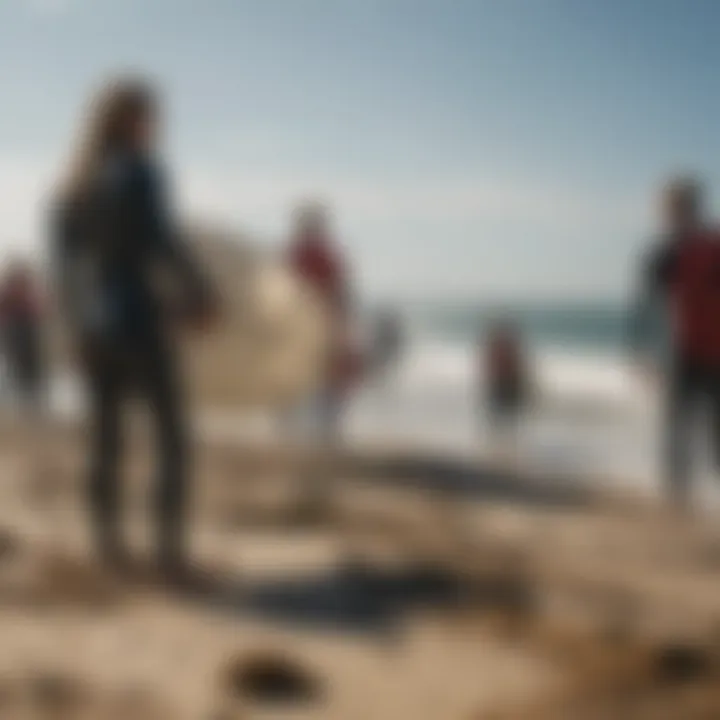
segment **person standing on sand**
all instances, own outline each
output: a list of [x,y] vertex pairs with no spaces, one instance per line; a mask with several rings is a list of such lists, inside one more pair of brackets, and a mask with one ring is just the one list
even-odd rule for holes
[[669,329],[669,364],[666,375],[664,462],[664,474],[669,497],[676,506],[684,509],[688,502],[696,410],[706,402],[712,411],[712,429],[715,459],[720,464],[720,232],[706,223],[704,208],[704,188],[696,179],[685,178],[672,181],[665,189],[662,198],[666,235],[652,246],[642,261],[638,297],[631,316],[631,340],[634,353],[644,363],[649,345],[652,310],[659,307]]
[[341,254],[337,243],[331,235],[326,211],[319,205],[312,204],[301,207],[297,212],[295,226],[289,248],[289,263],[291,268],[319,297],[329,317],[331,332],[329,356],[317,398],[316,419],[322,437],[326,440],[337,438],[348,388],[353,378],[356,360],[351,339],[349,275],[345,261]]
[[161,569],[174,579],[188,578],[184,539],[188,476],[188,442],[171,325],[172,317],[156,282],[159,271],[174,281],[184,321],[200,325],[211,320],[216,306],[208,283],[179,237],[164,197],[164,178],[156,157],[158,109],[154,91],[141,80],[127,79],[108,85],[91,108],[81,145],[64,186],[52,220],[52,240],[61,305],[80,363],[90,399],[91,466],[88,493],[97,544],[102,559],[121,571],[129,567],[119,530],[120,491],[118,474],[121,449],[121,410],[131,395],[139,395],[155,418],[159,472],[155,498],[158,527],[158,560]]
[[[311,401],[312,422],[321,442],[334,445],[340,437],[343,417],[348,395],[358,376],[360,359],[352,332],[348,270],[337,244],[330,232],[327,214],[319,205],[307,205],[298,210],[294,229],[288,250],[288,260],[291,270],[320,298],[329,319],[330,333],[327,360],[321,374],[320,386],[314,392]],[[326,512],[330,497],[331,477],[325,468],[313,470],[312,477],[305,481],[306,489],[297,512],[300,517],[312,520]]]
[[24,406],[37,410],[41,409],[44,386],[44,367],[42,341],[42,314],[40,293],[31,267],[21,262],[15,262],[10,268],[0,284],[0,331],[2,335],[2,347],[6,364],[7,376],[13,392]]

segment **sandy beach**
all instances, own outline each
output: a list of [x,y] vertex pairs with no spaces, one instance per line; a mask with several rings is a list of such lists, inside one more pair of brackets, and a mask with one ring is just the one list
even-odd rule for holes
[[[82,430],[66,423],[29,424],[5,419],[0,450],[0,633],[0,718],[281,718],[474,720],[528,718],[720,718],[720,533],[711,519],[676,518],[644,501],[592,491],[566,479],[534,477],[524,469],[426,455],[402,448],[330,453],[208,437],[198,441],[191,541],[196,566],[214,574],[212,588],[197,596],[160,583],[151,575],[130,579],[115,578],[93,561],[82,503]],[[140,558],[148,549],[145,491],[150,470],[142,431],[133,434],[128,472],[127,533]],[[325,513],[311,522],[296,515],[303,479],[318,471],[332,475],[332,500]]]
[[[720,152],[712,85],[720,68],[720,0],[681,2],[324,1],[0,0],[0,108],[0,648],[0,720],[720,720],[720,176],[709,160]],[[114,513],[122,503],[122,539],[115,537]]]

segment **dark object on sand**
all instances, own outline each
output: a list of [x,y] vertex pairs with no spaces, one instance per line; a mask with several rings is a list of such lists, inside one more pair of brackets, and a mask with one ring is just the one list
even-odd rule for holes
[[231,695],[238,699],[245,699],[266,704],[304,704],[315,703],[321,699],[322,691],[318,679],[299,663],[281,654],[268,653],[248,656],[233,661],[228,669],[226,677],[226,686]]
[[19,545],[18,538],[15,536],[7,529],[2,529],[0,532],[0,562],[12,559],[17,556],[19,549]]
[[677,643],[668,645],[659,649],[653,663],[653,674],[656,681],[661,684],[683,684],[708,678],[716,669],[711,653],[704,647],[683,643]]
[[62,714],[69,716],[77,715],[88,705],[90,697],[88,689],[79,681],[67,676],[50,673],[41,673],[29,678],[27,688],[29,698],[33,706],[40,712]]

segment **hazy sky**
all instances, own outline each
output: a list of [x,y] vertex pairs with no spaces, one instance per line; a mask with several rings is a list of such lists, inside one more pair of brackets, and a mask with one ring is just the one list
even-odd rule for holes
[[720,183],[720,103],[716,87],[720,67],[719,0],[0,0],[0,238],[5,245],[43,243],[42,200],[68,151],[85,97],[109,73],[127,68],[145,71],[163,87],[168,102],[168,155],[176,173],[177,196],[186,211],[231,222],[276,241],[282,236],[294,200],[318,193],[335,205],[341,234],[369,294],[464,297],[510,296],[616,296],[623,292],[630,263],[644,237],[653,230],[653,191],[668,170],[693,168]]

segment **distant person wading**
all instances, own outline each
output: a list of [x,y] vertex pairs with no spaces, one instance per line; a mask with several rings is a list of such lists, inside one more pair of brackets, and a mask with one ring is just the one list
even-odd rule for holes
[[527,360],[518,329],[509,322],[497,322],[491,328],[486,337],[481,337],[479,343],[479,352],[485,373],[485,397],[486,417],[489,423],[492,442],[503,444],[508,440],[516,450],[518,424],[529,402],[531,380]]
[[103,559],[123,568],[127,558],[120,540],[119,519],[120,497],[118,471],[122,447],[121,410],[132,395],[140,397],[155,418],[159,472],[155,497],[158,525],[158,551],[161,568],[173,574],[187,571],[184,543],[184,528],[188,483],[188,438],[168,304],[158,288],[155,273],[165,271],[173,281],[183,319],[199,324],[210,319],[213,306],[209,286],[180,239],[165,200],[165,181],[156,157],[157,106],[153,91],[140,81],[128,80],[109,85],[93,105],[80,149],[67,177],[54,220],[53,245],[62,306],[88,388],[90,407],[91,460],[89,494],[97,542]]

